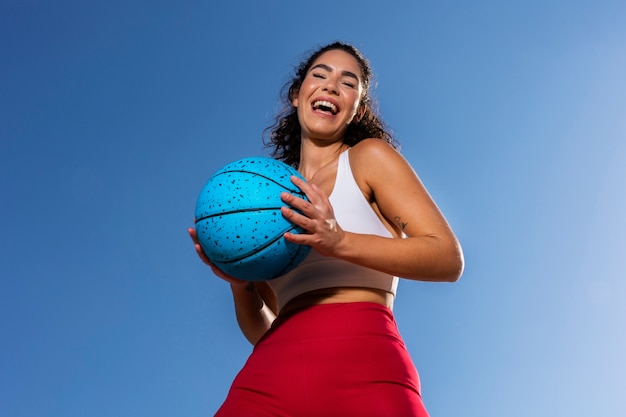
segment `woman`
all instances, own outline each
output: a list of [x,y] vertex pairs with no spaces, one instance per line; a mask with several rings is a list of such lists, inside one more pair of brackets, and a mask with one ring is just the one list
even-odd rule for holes
[[313,247],[306,260],[287,275],[265,282],[250,283],[233,278],[218,270],[201,251],[194,229],[188,229],[199,255],[220,277],[231,283],[237,318],[242,331],[255,348],[246,364],[234,381],[227,398],[215,416],[343,416],[427,416],[421,397],[418,375],[396,327],[392,312],[398,277],[426,281],[456,281],[462,273],[463,259],[461,248],[451,229],[411,167],[393,146],[393,141],[372,108],[369,87],[371,72],[367,60],[352,45],[333,43],[317,50],[301,64],[285,92],[287,105],[268,135],[275,157],[297,168],[307,181],[291,179],[307,195],[309,202],[284,192],[282,215],[307,231],[303,234],[284,234],[288,241]]

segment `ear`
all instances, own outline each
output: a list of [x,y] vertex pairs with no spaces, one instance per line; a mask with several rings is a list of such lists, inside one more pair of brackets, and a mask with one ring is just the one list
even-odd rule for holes
[[299,88],[298,90],[294,90],[294,91],[291,96],[291,100],[293,107],[295,107],[297,108],[299,104],[298,96],[299,92]]

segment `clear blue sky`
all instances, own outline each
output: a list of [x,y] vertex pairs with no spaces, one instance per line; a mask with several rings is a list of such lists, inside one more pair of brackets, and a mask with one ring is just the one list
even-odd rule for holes
[[264,154],[260,133],[271,122],[281,84],[302,53],[319,44],[339,39],[355,43],[370,59],[377,74],[380,111],[402,144],[402,149],[453,226],[465,249],[467,268],[456,285],[401,281],[395,311],[400,328],[421,374],[424,400],[433,417],[625,416],[626,332],[626,220],[626,4],[622,0],[572,1],[363,1],[359,2],[229,1],[71,1],[3,0],[0,9],[0,415],[10,417],[189,417],[213,415],[251,349],[235,324],[229,288],[198,261],[185,230],[192,222],[197,193],[213,171],[237,158]]

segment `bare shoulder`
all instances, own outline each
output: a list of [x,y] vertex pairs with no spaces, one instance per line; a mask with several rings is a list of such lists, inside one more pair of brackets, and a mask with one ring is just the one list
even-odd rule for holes
[[385,141],[374,138],[363,140],[351,148],[350,155],[350,162],[355,178],[359,183],[367,182],[370,186],[378,180],[389,180],[395,177],[407,175],[414,178],[415,174],[412,168],[402,155],[398,151]]
[[361,141],[351,148],[351,157],[356,159],[361,158],[369,159],[384,158],[390,156],[399,155],[398,151],[385,141],[380,139],[370,138]]

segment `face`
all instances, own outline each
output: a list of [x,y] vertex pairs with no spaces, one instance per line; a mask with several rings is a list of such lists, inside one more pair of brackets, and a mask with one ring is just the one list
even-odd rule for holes
[[293,104],[297,109],[298,116],[302,130],[302,139],[337,140],[342,140],[348,126],[357,113],[363,90],[361,70],[358,61],[350,54],[342,50],[331,50],[322,54],[314,61],[305,77],[297,94],[293,99]]

